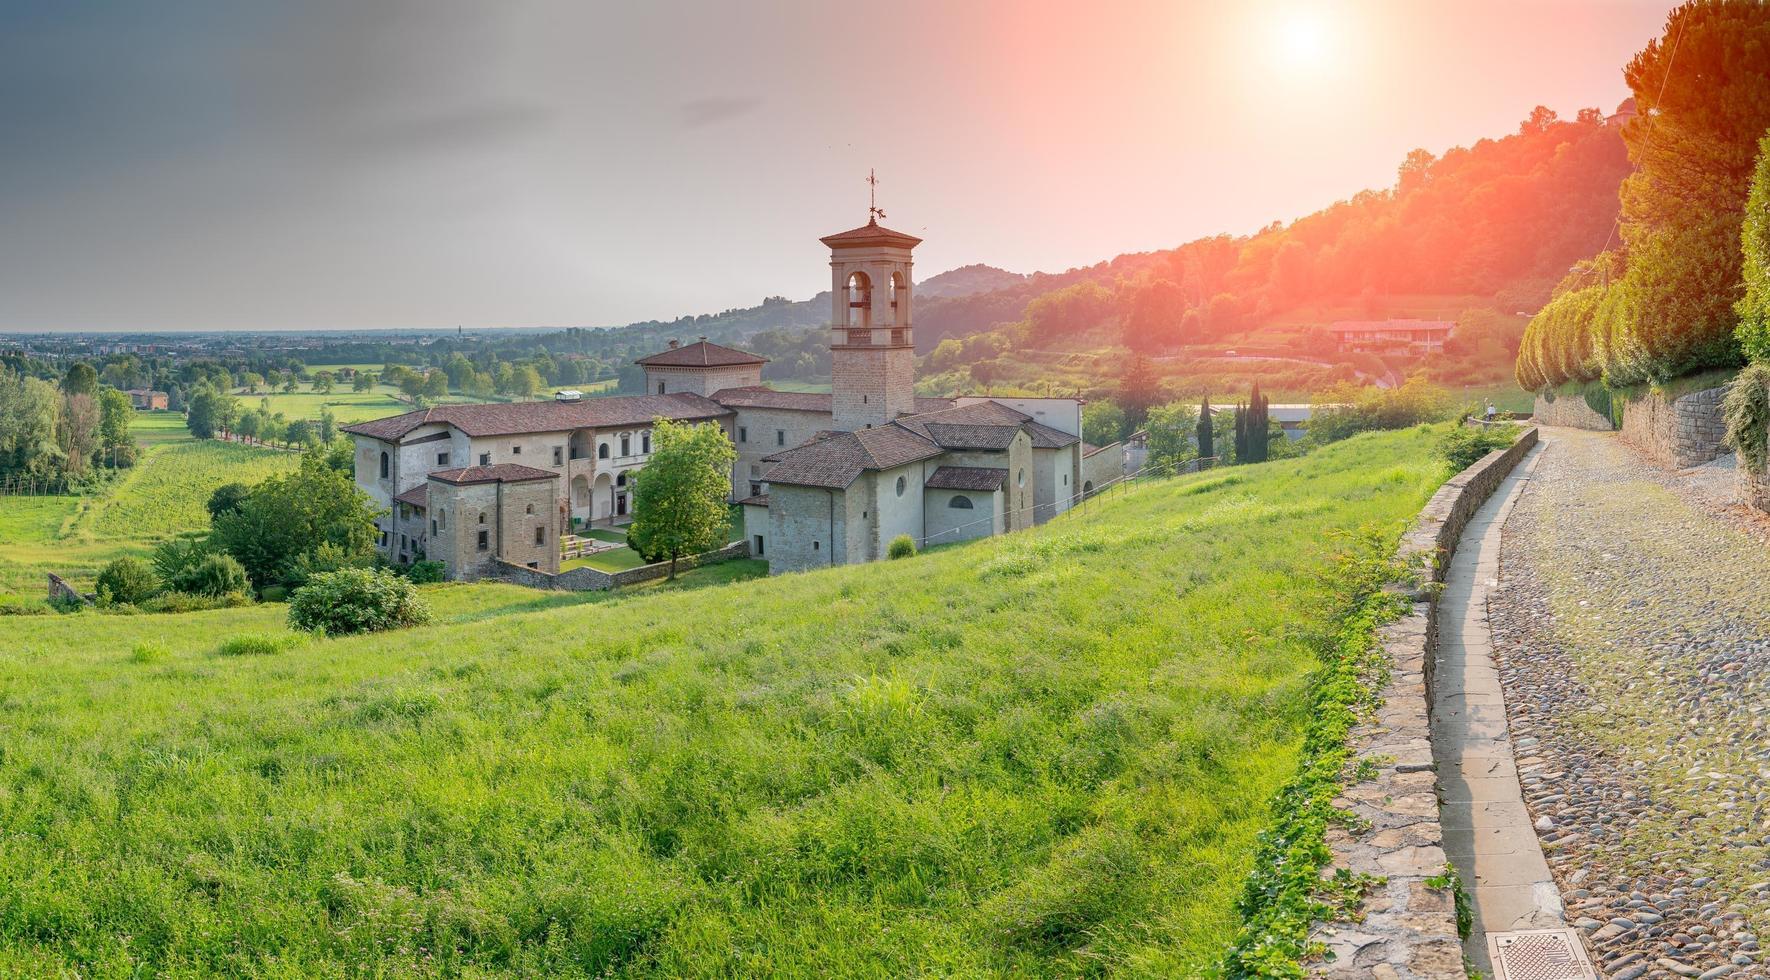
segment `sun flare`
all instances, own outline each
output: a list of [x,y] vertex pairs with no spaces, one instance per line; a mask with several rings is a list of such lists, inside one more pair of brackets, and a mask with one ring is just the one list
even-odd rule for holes
[[1334,41],[1332,25],[1318,10],[1292,9],[1280,13],[1277,25],[1276,56],[1281,63],[1294,70],[1317,69],[1327,65],[1331,59]]

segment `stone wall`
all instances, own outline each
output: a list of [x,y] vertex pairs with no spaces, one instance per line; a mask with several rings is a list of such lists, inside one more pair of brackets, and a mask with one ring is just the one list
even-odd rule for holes
[[1725,428],[1721,407],[1726,388],[1722,386],[1688,393],[1671,402],[1655,391],[1629,401],[1624,408],[1621,438],[1642,451],[1662,465],[1680,469],[1700,465],[1718,457],[1726,451],[1723,443]]
[[1612,431],[1614,427],[1609,418],[1593,410],[1586,402],[1583,396],[1576,393],[1559,395],[1551,402],[1540,394],[1536,396],[1532,419],[1541,424],[1600,431]]
[[[520,564],[498,560],[498,577],[504,581],[533,588],[578,591],[604,591],[667,577],[671,568],[668,561],[645,565],[612,573],[589,567],[579,567],[555,574],[530,568]],[[750,556],[748,541],[738,541],[716,551],[679,559],[676,564],[678,573],[700,566]]]
[[1362,818],[1363,831],[1329,830],[1334,867],[1377,876],[1385,881],[1365,896],[1362,922],[1317,923],[1314,933],[1334,958],[1311,965],[1313,975],[1344,978],[1382,976],[1403,980],[1451,980],[1466,977],[1452,890],[1429,883],[1447,867],[1438,807],[1435,765],[1430,739],[1431,649],[1437,628],[1437,585],[1467,522],[1537,441],[1537,429],[1528,428],[1509,449],[1494,451],[1442,485],[1399,543],[1397,556],[1404,566],[1417,571],[1426,587],[1416,589],[1410,613],[1378,630],[1377,639],[1390,658],[1392,671],[1378,715],[1355,728],[1349,737],[1356,756],[1379,764],[1377,776],[1348,785],[1335,805]]

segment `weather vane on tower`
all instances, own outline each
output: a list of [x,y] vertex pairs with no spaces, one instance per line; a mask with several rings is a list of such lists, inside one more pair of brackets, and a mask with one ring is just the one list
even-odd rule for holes
[[876,205],[876,187],[878,182],[874,170],[869,167],[869,175],[866,179],[869,185],[869,222],[875,222],[886,217],[885,211]]

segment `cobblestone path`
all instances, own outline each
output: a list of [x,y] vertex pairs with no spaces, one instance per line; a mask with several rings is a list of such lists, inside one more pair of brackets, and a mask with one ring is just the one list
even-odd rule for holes
[[1546,448],[1504,528],[1499,587],[1490,598],[1489,615],[1526,804],[1564,899],[1568,921],[1587,933],[1597,964],[1608,977],[1770,977],[1758,937],[1770,930],[1770,551],[1751,520],[1718,507],[1683,478],[1651,467],[1612,435],[1565,429],[1542,429]]

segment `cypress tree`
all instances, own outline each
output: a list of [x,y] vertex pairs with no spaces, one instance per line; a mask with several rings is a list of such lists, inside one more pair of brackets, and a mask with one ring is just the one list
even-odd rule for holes
[[1268,457],[1267,402],[1255,382],[1252,388],[1245,436],[1248,449],[1248,461],[1253,462],[1265,461]]
[[1197,442],[1201,468],[1211,466],[1211,457],[1215,456],[1213,441],[1213,418],[1208,393],[1201,402],[1197,430]]
[[1234,423],[1235,430],[1234,441],[1234,462],[1238,464],[1250,461],[1248,455],[1247,422],[1247,407],[1238,402],[1235,410]]

